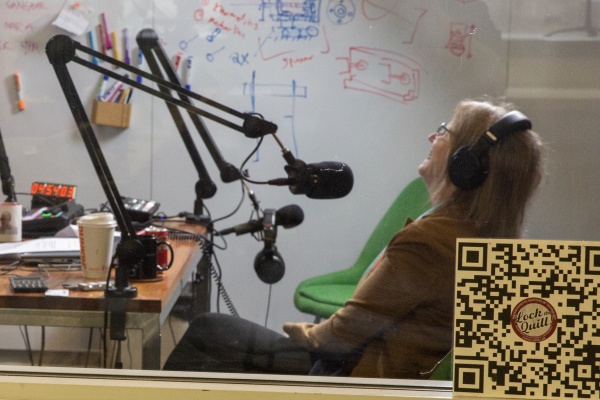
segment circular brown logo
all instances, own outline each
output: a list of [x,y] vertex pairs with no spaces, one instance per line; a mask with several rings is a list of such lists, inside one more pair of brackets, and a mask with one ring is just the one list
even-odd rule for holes
[[515,333],[524,340],[531,342],[540,342],[549,338],[554,332],[557,326],[557,315],[555,310],[549,302],[539,298],[528,298],[518,303],[511,315],[511,324]]

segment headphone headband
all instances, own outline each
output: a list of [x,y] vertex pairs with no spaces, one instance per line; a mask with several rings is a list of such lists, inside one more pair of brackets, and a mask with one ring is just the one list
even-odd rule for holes
[[499,119],[471,146],[462,146],[454,153],[449,162],[448,171],[451,182],[457,187],[463,190],[470,190],[475,188],[482,184],[487,177],[488,169],[488,160],[490,147],[494,146],[497,142],[511,134],[532,128],[531,122],[525,115],[518,111],[511,111]]

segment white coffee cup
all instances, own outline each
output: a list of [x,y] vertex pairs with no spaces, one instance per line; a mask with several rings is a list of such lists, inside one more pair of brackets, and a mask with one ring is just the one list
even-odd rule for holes
[[82,270],[84,278],[89,279],[106,279],[108,274],[113,252],[114,235],[117,224],[112,213],[93,213],[80,218],[77,223],[80,243]]
[[22,239],[22,206],[20,203],[12,202],[2,202],[0,205],[0,242],[20,242]]

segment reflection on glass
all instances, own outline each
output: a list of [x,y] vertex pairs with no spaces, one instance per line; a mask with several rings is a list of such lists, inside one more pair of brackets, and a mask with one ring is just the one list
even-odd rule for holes
[[[598,83],[596,75],[599,51],[593,25],[597,5],[594,1],[518,0],[507,2],[448,0],[443,2],[307,1],[288,4],[267,0],[252,5],[229,1],[119,1],[105,7],[76,9],[57,0],[42,3],[7,2],[0,16],[5,35],[0,38],[1,69],[8,76],[19,71],[26,109],[18,110],[18,95],[11,86],[0,104],[2,131],[18,200],[29,213],[54,221],[34,236],[50,236],[65,219],[57,196],[31,195],[32,182],[77,188],[75,202],[88,212],[106,210],[104,195],[43,48],[52,36],[66,33],[84,45],[93,47],[115,58],[115,47],[100,39],[116,33],[119,57],[149,73],[148,59],[136,57],[135,33],[145,28],[155,29],[180,78],[194,92],[246,113],[258,113],[279,126],[277,137],[296,159],[311,163],[322,160],[346,161],[355,175],[352,191],[342,198],[322,200],[255,183],[288,178],[277,142],[269,135],[260,143],[208,120],[206,128],[227,161],[249,171],[245,184],[223,181],[193,123],[190,132],[192,143],[183,144],[167,107],[141,91],[116,94],[111,105],[120,110],[130,102],[129,128],[92,124],[115,180],[142,232],[152,222],[172,229],[166,238],[173,247],[174,264],[151,281],[133,282],[139,296],[128,301],[125,342],[103,341],[105,320],[102,284],[84,280],[77,260],[25,265],[7,256],[0,279],[0,363],[22,365],[123,368],[152,370],[246,372],[281,374],[424,379],[452,377],[439,372],[452,348],[455,242],[458,237],[527,237],[547,239],[589,240],[595,238],[597,185],[586,172],[597,169],[595,158],[587,156],[596,146]],[[496,120],[512,109],[501,102],[487,104],[485,95],[498,99],[503,96],[530,120],[550,148],[546,175],[538,196],[532,196],[544,172],[537,162],[541,145],[533,131],[521,130],[489,148],[489,161],[475,160],[488,174],[481,186],[461,190],[448,179],[449,158],[461,147],[475,143]],[[86,111],[92,114],[104,76],[71,63],[67,65]],[[185,146],[196,146],[218,191],[194,208],[196,174]],[[297,203],[305,218],[290,230],[282,226],[266,241],[265,212],[277,219],[277,211]],[[15,294],[8,279],[11,275],[43,276],[52,291],[48,294]],[[282,280],[267,285],[255,272],[255,258],[268,249],[267,268],[286,265]],[[82,36],[51,25],[61,11],[88,23]],[[246,235],[218,235],[225,230],[246,224],[256,231]],[[207,216],[198,225],[179,220],[185,213]],[[448,133],[426,137],[446,120]],[[97,63],[121,75],[127,72],[98,59]],[[134,214],[152,201],[151,213]],[[68,228],[60,234],[74,237],[76,230]],[[216,257],[200,247],[209,243]],[[248,200],[247,189],[252,190],[255,202]],[[459,102],[473,97],[484,102]]]

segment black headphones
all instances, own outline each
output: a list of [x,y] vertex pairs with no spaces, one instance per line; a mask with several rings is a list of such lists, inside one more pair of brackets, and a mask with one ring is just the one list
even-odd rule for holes
[[460,147],[452,156],[449,162],[448,171],[450,181],[458,188],[464,190],[469,190],[474,189],[481,185],[487,177],[489,164],[489,152],[490,148],[503,138],[511,134],[532,128],[531,122],[525,115],[518,111],[511,111],[502,117],[497,121],[479,138],[475,144]]
[[268,284],[276,283],[283,278],[285,271],[285,264],[282,257],[279,253],[275,244],[277,232],[276,219],[276,210],[272,209],[266,209],[263,217],[264,249],[257,254],[254,261],[254,268],[256,273],[260,280]]

